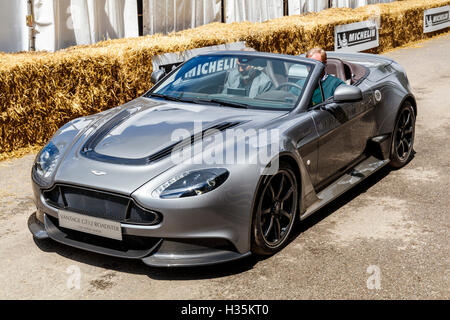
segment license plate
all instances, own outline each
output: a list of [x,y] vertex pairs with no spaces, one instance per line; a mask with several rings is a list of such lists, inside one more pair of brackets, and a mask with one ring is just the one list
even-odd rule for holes
[[60,227],[66,228],[95,235],[113,239],[118,240],[122,240],[121,224],[118,222],[100,218],[93,217],[63,210],[58,210],[59,223]]

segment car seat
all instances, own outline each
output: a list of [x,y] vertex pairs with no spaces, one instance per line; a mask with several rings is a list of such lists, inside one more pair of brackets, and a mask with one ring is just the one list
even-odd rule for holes
[[327,73],[336,77],[340,79],[345,82],[348,80],[346,76],[344,63],[340,59],[334,58],[328,58],[327,61],[326,71]]

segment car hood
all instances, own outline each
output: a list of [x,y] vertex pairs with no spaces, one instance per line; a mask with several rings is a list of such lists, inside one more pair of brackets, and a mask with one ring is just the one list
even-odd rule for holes
[[188,141],[200,132],[204,133],[211,129],[223,131],[229,128],[255,128],[262,127],[275,118],[282,116],[287,112],[243,109],[164,101],[157,99],[150,99],[141,97],[126,104],[106,114],[92,124],[66,154],[57,171],[55,180],[59,182],[81,185],[127,194],[131,194],[135,190],[158,175],[174,166],[170,156],[173,148],[183,140]]

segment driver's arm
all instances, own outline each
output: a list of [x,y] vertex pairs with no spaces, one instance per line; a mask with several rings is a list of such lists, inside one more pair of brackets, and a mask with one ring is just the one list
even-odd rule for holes
[[342,84],[345,84],[345,82],[338,78],[331,75],[329,75],[322,83],[325,99],[325,100],[329,98],[334,96],[334,91],[335,93],[336,88]]
[[[300,89],[293,87],[288,91],[291,93],[297,96],[299,96],[301,93]],[[303,88],[305,83],[305,79],[301,79],[299,80],[294,84],[296,84]]]
[[223,91],[222,93],[227,93],[227,89],[230,88],[237,88],[239,87],[240,79],[240,75],[238,70],[236,69],[232,69],[227,73]]

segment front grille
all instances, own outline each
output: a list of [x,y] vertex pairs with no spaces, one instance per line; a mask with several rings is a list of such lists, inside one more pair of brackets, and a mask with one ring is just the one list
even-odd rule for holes
[[46,202],[50,205],[59,209],[62,209],[100,218],[126,223],[135,224],[154,225],[162,222],[162,215],[156,211],[145,209],[137,205],[131,197],[124,196],[102,191],[66,185],[56,185],[51,189],[43,192]]

